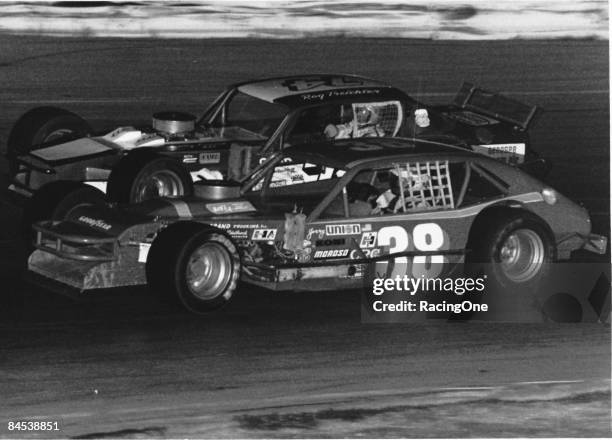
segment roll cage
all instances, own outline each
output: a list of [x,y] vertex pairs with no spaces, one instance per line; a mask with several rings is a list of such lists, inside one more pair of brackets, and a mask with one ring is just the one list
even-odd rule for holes
[[[469,205],[509,196],[509,186],[503,179],[487,170],[475,158],[463,155],[445,155],[442,160],[434,155],[393,155],[378,159],[364,160],[353,166],[342,167],[306,154],[302,155],[298,152],[290,157],[296,159],[292,163],[307,163],[314,167],[332,167],[336,170],[342,170],[332,188],[320,194],[325,194],[307,215],[307,222],[318,220],[334,200],[340,195],[344,209],[343,218],[351,218],[349,210],[349,197],[347,187],[360,172],[368,170],[396,169],[399,174],[419,172],[434,180],[437,186],[425,193],[421,189],[417,195],[425,200],[434,201],[433,210],[457,209]],[[268,193],[272,179],[273,170],[289,156],[278,151],[267,161],[256,168],[243,184],[240,194],[245,195],[260,182],[259,196],[265,198]],[[414,191],[400,189],[399,200],[403,209],[396,214],[411,214],[406,208],[406,201],[415,195]],[[286,185],[295,187],[295,195],[311,195],[312,191],[306,191],[299,185]],[[289,193],[288,198],[295,201],[296,208],[300,208],[299,198],[291,198]],[[450,176],[450,167],[453,167],[453,177]]]

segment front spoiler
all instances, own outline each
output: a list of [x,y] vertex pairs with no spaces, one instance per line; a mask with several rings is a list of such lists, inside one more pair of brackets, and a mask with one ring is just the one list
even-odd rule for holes
[[[146,284],[146,276],[143,264],[131,264],[126,261],[122,263],[121,259],[114,261],[78,261],[62,258],[45,251],[35,250],[28,259],[28,269],[32,272],[51,280],[75,289],[80,292],[88,290],[141,285]],[[134,261],[138,257],[135,255],[125,260]],[[137,252],[137,248],[129,248],[129,252]],[[53,286],[49,286],[52,290],[56,290]]]

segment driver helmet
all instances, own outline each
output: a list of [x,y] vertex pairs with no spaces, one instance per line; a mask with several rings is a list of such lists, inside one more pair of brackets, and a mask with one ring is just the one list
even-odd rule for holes
[[378,120],[379,116],[377,111],[375,107],[371,105],[361,105],[355,107],[355,117],[358,124],[362,125],[375,124]]

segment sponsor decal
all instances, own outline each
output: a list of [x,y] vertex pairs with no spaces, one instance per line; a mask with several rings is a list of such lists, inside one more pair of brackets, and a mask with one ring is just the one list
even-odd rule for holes
[[372,225],[370,224],[364,224],[362,228],[362,229],[364,232],[369,231],[373,230],[372,229]]
[[183,156],[182,162],[188,164],[192,164],[197,162],[198,160],[197,156],[192,154],[187,154]]
[[211,223],[212,226],[222,229],[228,229],[232,228],[239,229],[259,229],[268,228],[268,225],[255,223],[251,224],[240,224],[220,223]]
[[218,223],[211,223],[211,226],[221,229],[229,229],[231,226],[231,224],[227,224],[223,223],[224,224]]
[[77,219],[81,222],[93,227],[96,227],[102,229],[106,231],[110,230],[113,226],[109,224],[100,219],[95,219],[85,216],[81,216]]
[[325,228],[326,235],[332,236],[337,235],[355,235],[361,233],[361,226],[358,224],[343,224],[339,225],[326,225]]
[[507,144],[498,144],[476,145],[472,146],[473,151],[498,159],[506,159],[507,162],[512,163],[521,163],[524,161],[525,151],[525,143],[509,143]]
[[349,96],[364,96],[379,95],[382,91],[379,89],[365,89],[355,88],[357,89],[336,90],[332,90],[324,91],[316,93],[307,93],[300,95],[301,101],[310,102],[314,101],[316,102],[323,101],[330,98]]
[[375,231],[371,232],[364,232],[362,236],[360,244],[360,248],[373,248],[376,243],[377,233],[378,232]]
[[224,231],[228,234],[233,238],[242,239],[247,239],[248,237],[248,232],[245,230],[235,230],[231,229]]
[[246,201],[237,201],[235,202],[209,203],[205,205],[208,210],[215,214],[224,214],[246,212],[250,212],[255,211],[254,206],[250,202]]
[[211,164],[220,163],[221,157],[221,153],[219,152],[203,152],[205,153],[200,153],[199,158],[199,163],[202,164]]
[[349,249],[333,249],[329,250],[317,250],[314,255],[314,258],[317,259],[334,258],[338,258],[347,257],[349,253]]
[[350,254],[350,258],[352,259],[373,258],[377,257],[381,255],[381,251],[378,247],[373,249],[355,249],[351,250]]
[[318,240],[314,243],[317,247],[326,246],[336,246],[343,245],[347,242],[346,241],[345,239],[326,239],[322,240]]
[[256,229],[253,231],[252,240],[255,241],[270,241],[275,239],[276,237],[277,230],[275,229]]
[[310,228],[308,232],[306,238],[307,240],[311,240],[316,237],[319,238],[324,237],[325,235],[325,230],[323,229],[318,229]]

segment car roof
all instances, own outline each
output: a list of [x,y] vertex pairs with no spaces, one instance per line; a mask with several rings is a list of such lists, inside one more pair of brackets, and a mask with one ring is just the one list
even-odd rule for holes
[[410,158],[435,156],[439,160],[444,160],[453,157],[478,158],[482,156],[460,147],[423,139],[405,138],[393,137],[395,138],[364,138],[329,141],[293,146],[283,150],[283,156],[289,156],[295,159],[316,162],[342,169],[348,169],[363,165],[370,165],[379,162]]
[[391,91],[401,95],[400,91],[383,82],[362,76],[341,74],[315,74],[313,75],[290,76],[267,78],[234,84],[233,87],[246,94],[271,103],[277,102],[290,105],[297,103],[300,99],[305,102],[314,100],[316,95],[316,101],[361,96],[367,99],[380,94],[384,90],[386,95]]

